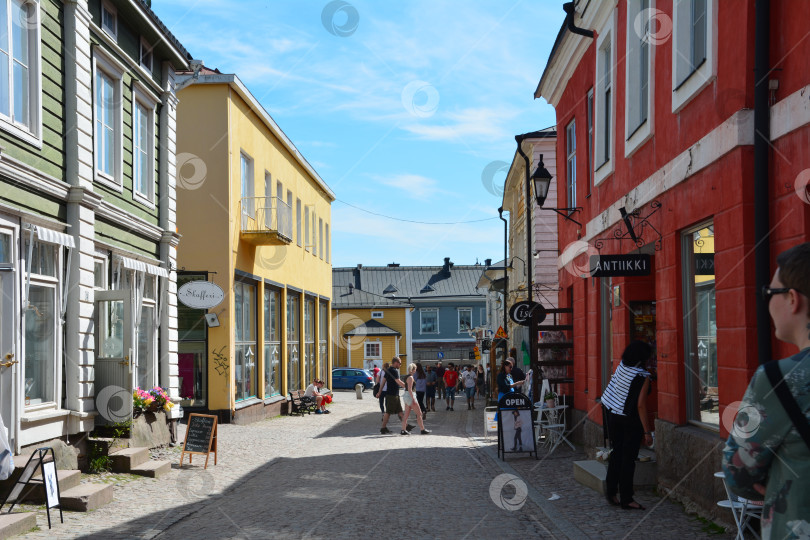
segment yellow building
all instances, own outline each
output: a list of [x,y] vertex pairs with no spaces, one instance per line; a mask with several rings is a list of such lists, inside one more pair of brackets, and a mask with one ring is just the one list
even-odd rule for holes
[[[315,377],[330,381],[331,212],[334,194],[238,78],[203,68],[197,77],[179,73],[177,141],[177,220],[181,241],[178,250],[178,321],[180,389],[185,409],[213,411],[224,421],[243,423],[279,413],[290,392],[304,387]],[[222,296],[212,284],[225,291]]]
[[354,268],[335,268],[333,272],[333,297],[332,306],[334,334],[333,339],[333,356],[336,366],[369,369],[389,361],[395,356],[399,356],[406,366],[412,355],[412,340],[410,331],[413,306],[406,302],[389,298],[358,289],[354,285]]

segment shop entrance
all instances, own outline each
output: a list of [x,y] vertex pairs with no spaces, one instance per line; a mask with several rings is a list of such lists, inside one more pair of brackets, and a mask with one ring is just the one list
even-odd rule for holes
[[16,229],[11,223],[0,216],[0,411],[3,423],[7,430],[10,448],[14,452],[16,445],[17,420],[19,403],[18,386],[15,382],[20,378],[19,372],[20,366],[15,337],[15,321],[19,320],[17,315],[20,311],[15,308],[15,285],[17,276],[14,252]]
[[133,410],[132,393],[134,389],[134,373],[137,367],[133,352],[134,331],[131,292],[127,290],[95,291],[95,325],[96,349],[95,376],[96,408],[99,413],[96,419],[96,424],[110,424],[131,418]]

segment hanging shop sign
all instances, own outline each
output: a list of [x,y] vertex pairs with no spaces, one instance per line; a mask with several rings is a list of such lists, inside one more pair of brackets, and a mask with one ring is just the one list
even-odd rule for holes
[[522,326],[530,326],[532,318],[533,316],[537,325],[546,319],[546,311],[541,304],[536,302],[527,300],[516,303],[509,309],[509,315],[512,321]]
[[630,254],[628,255],[594,255],[590,257],[590,261],[591,277],[619,277],[642,276],[650,275],[651,271],[651,258],[649,254]]
[[187,307],[195,309],[209,309],[214,307],[221,303],[224,299],[224,290],[217,285],[208,281],[198,280],[200,281],[191,281],[183,285],[178,289],[177,296],[179,301]]
[[695,275],[715,275],[714,260],[714,256],[713,252],[708,254],[694,254],[695,266]]

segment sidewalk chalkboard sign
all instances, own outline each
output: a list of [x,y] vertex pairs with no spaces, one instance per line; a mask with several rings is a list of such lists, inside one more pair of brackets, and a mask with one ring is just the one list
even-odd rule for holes
[[217,462],[217,417],[213,415],[195,414],[190,414],[187,427],[186,434],[181,455],[180,465],[182,466],[185,454],[189,454],[189,463],[191,463],[193,454],[202,454],[206,455],[205,469],[207,466],[210,453],[214,452],[214,466]]
[[[31,492],[33,488],[32,484],[44,484],[46,499],[46,507],[49,530],[51,526],[50,509],[58,507],[60,514],[60,522],[64,522],[62,513],[60,492],[56,470],[54,452],[50,446],[36,449],[30,457],[21,475],[17,480],[5,500],[0,503],[0,509],[7,503],[12,503],[7,513],[11,512],[15,505],[23,501]],[[39,467],[41,478],[33,477]],[[30,485],[31,489],[23,493],[24,489]]]

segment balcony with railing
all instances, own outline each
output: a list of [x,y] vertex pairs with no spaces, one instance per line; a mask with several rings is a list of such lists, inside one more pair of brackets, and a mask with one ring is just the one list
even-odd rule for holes
[[240,210],[241,224],[240,235],[241,239],[255,245],[289,245],[292,240],[292,208],[282,200],[276,197],[243,197],[240,202]]

